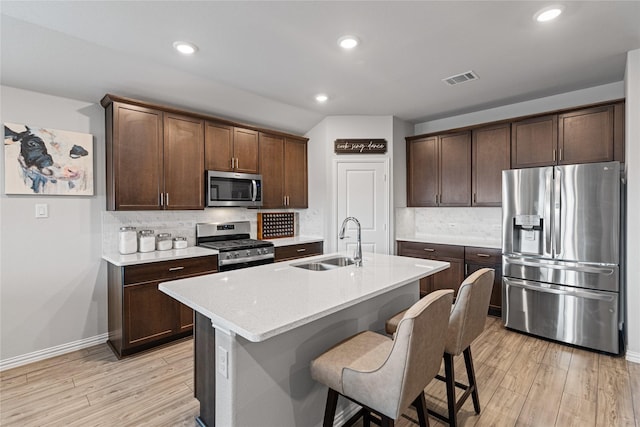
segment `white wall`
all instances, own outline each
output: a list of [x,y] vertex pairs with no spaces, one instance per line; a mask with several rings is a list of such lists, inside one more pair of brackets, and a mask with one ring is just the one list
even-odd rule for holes
[[[0,360],[4,361],[9,358],[106,334],[106,268],[101,262],[101,212],[105,204],[104,178],[96,180],[95,195],[82,197],[8,196],[4,194],[4,150],[2,150],[0,181],[2,189],[0,209],[1,248],[0,267]],[[104,176],[104,110],[100,105],[46,95],[2,86],[0,90],[1,99],[0,116],[3,122],[13,122],[93,134],[94,174],[96,178]],[[35,219],[34,212],[36,202],[49,204],[49,219]]]
[[627,268],[627,335],[628,339],[627,352],[627,358],[640,364],[640,226],[638,222],[640,207],[640,49],[629,52],[627,56],[627,65],[625,77],[626,91],[626,140],[626,162],[625,166],[627,182]]
[[447,118],[415,124],[415,135],[423,134],[496,121],[567,108],[623,98],[625,97],[624,82],[617,82],[571,92],[503,106]]

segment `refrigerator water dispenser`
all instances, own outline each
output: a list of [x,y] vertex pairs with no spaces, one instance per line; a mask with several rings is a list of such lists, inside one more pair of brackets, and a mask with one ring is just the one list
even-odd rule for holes
[[516,215],[513,219],[513,225],[514,229],[513,236],[513,250],[517,253],[541,255],[543,252],[543,230],[544,226],[543,222],[543,218],[537,215]]

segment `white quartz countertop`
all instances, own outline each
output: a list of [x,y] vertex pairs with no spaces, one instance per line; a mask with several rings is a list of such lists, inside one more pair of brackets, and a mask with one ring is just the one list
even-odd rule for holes
[[161,283],[159,289],[212,320],[215,328],[239,335],[250,341],[258,342],[288,331],[351,306],[445,269],[449,267],[449,263],[429,260],[369,253],[364,254],[362,268],[352,265],[324,271],[312,271],[291,266],[340,255],[335,253],[278,263]]
[[322,237],[306,236],[296,236],[294,237],[286,238],[268,239],[267,241],[271,242],[277,247],[308,243],[321,242],[324,240]]
[[155,251],[143,253],[136,252],[136,253],[124,255],[117,253],[103,254],[102,258],[112,264],[120,267],[125,266],[163,261],[167,261],[179,259],[206,256],[217,255],[219,251],[206,248],[195,246],[182,249],[174,249],[162,251]]
[[407,241],[440,244],[444,244],[464,246],[481,247],[485,248],[502,249],[501,240],[473,237],[462,236],[424,235],[412,235],[410,236],[397,236],[395,241]]

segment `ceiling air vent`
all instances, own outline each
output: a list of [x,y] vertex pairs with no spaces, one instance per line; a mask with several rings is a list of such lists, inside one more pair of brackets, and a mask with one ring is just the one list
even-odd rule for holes
[[450,86],[462,83],[479,79],[479,77],[472,71],[468,71],[463,73],[454,75],[441,80]]

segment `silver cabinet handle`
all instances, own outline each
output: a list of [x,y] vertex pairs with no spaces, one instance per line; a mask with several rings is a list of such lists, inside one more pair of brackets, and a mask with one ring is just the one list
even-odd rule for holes
[[431,252],[435,252],[435,249],[429,248],[424,248],[424,251]]
[[239,169],[239,158],[235,158],[236,168],[237,169]]
[[164,193],[160,193],[160,206],[164,206]]
[[477,253],[479,254],[476,254],[476,256],[484,258],[489,258],[490,256],[491,255],[481,253]]
[[166,196],[166,205],[168,208],[169,204],[169,194],[167,191]]
[[563,155],[563,150],[561,147],[559,150],[559,161],[562,161]]
[[183,265],[178,267],[173,267],[169,268],[169,271],[178,271],[184,269]]
[[297,252],[301,253],[299,252],[304,252],[307,250],[304,248],[300,249],[297,249]]
[[555,162],[556,160],[556,149],[553,149],[552,156],[552,161]]

